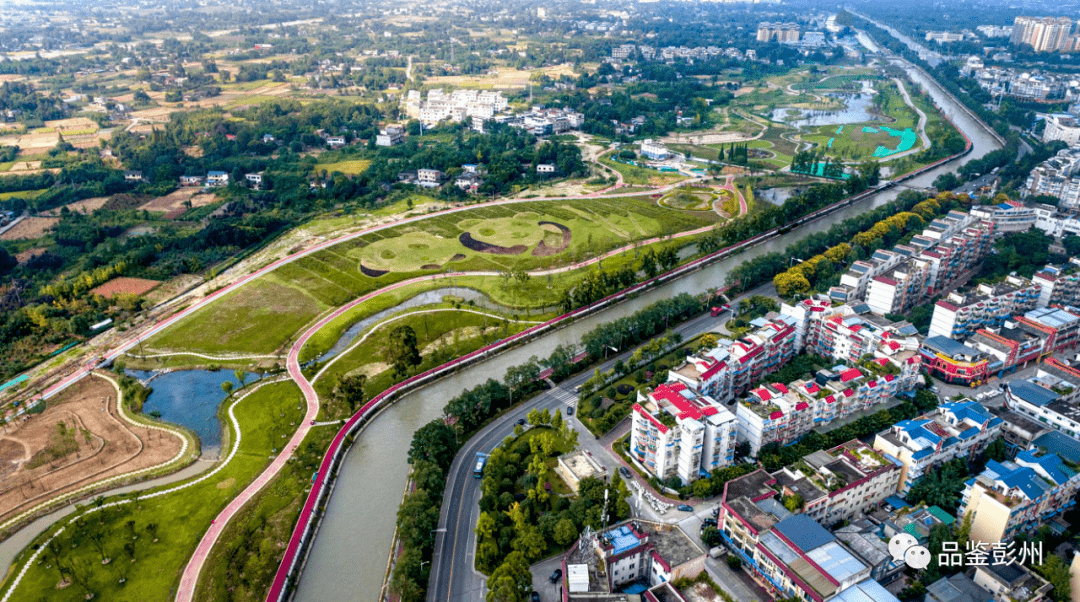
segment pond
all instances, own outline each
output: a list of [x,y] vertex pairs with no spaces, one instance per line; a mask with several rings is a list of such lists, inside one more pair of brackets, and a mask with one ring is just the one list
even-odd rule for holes
[[796,187],[775,187],[777,188],[759,189],[754,189],[754,199],[763,199],[774,205],[781,205],[790,198],[800,193],[803,189]]
[[846,105],[844,109],[826,111],[810,109],[802,109],[790,107],[777,107],[771,112],[770,119],[797,127],[809,127],[827,125],[840,125],[871,122],[884,120],[880,116],[871,113],[870,109],[873,105],[873,93],[868,81],[864,83],[863,92],[851,95],[830,94],[831,98],[838,99]]
[[[153,388],[143,407],[143,413],[149,415],[159,414],[162,420],[180,425],[193,431],[199,436],[204,456],[216,455],[220,450],[222,438],[222,427],[217,415],[218,406],[226,397],[222,387],[223,382],[231,382],[237,389],[239,384],[232,370],[184,370],[169,372],[126,370],[127,374]],[[250,383],[257,379],[256,375],[247,373],[244,381]]]
[[348,328],[331,348],[315,361],[325,362],[344,351],[352,344],[355,339],[373,325],[389,317],[406,309],[428,305],[443,303],[446,297],[454,297],[462,300],[462,306],[468,306],[471,301],[471,306],[499,313],[509,313],[511,309],[496,303],[480,292],[473,289],[462,287],[445,287],[421,293],[397,305],[369,316],[357,322]]

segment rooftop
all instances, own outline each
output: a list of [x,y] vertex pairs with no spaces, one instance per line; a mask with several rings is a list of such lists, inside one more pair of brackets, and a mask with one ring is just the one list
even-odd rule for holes
[[940,579],[927,587],[926,602],[993,602],[993,595],[976,584],[962,572],[950,577]]
[[899,602],[897,597],[887,590],[879,583],[872,579],[866,579],[850,587],[843,591],[834,598],[834,602]]

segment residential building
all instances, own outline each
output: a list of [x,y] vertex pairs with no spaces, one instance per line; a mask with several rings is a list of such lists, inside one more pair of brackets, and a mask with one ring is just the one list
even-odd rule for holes
[[1059,207],[1063,209],[1077,209],[1080,205],[1080,146],[1075,146],[1063,149],[1034,168],[1027,178],[1023,191],[1025,195],[1051,195],[1056,197],[1060,200]]
[[1040,285],[1040,297],[1038,307],[1046,307],[1052,305],[1080,306],[1080,273],[1067,274],[1062,270],[1051,266],[1047,266],[1034,275],[1032,281]]
[[1010,540],[1037,527],[1074,504],[1073,498],[1080,488],[1080,475],[1066,466],[1056,454],[1037,454],[1034,450],[1017,453],[1014,461],[998,462],[990,459],[982,473],[966,481],[957,516],[972,516],[970,540],[990,543]]
[[988,38],[1010,37],[1013,32],[1013,26],[982,25],[976,27],[976,31]]
[[964,341],[965,345],[984,354],[987,361],[986,372],[988,376],[996,374],[999,378],[1004,377],[1006,372],[1013,371],[1022,366],[1026,367],[1030,362],[1039,360],[1046,339],[1017,327],[1017,322],[1007,320],[1002,327],[994,329],[981,329]]
[[1048,143],[1056,140],[1060,140],[1066,142],[1070,146],[1076,145],[1080,140],[1080,124],[1072,116],[1050,115],[1045,118],[1046,123],[1042,138],[1043,143]]
[[949,32],[943,31],[941,32],[927,32],[925,35],[925,41],[932,41],[940,43],[947,43],[963,41],[966,38],[964,33]]
[[947,577],[943,577],[926,587],[924,602],[994,602],[992,594],[977,584],[964,573],[958,573]]
[[[834,599],[849,600],[839,595],[850,588],[872,588],[871,568],[840,543],[837,538],[806,514],[792,515],[777,500],[776,479],[761,469],[725,484],[718,520],[721,535],[734,554],[742,560],[748,573],[776,598],[796,598],[804,602],[822,602]],[[890,600],[887,595],[880,600]]]
[[887,498],[885,506],[893,510],[887,513],[879,511],[874,513],[873,517],[881,523],[881,534],[887,541],[899,533],[907,533],[915,537],[918,543],[925,546],[929,543],[930,532],[936,525],[943,525],[950,528],[955,524],[956,518],[936,505],[927,507],[924,503],[912,508],[898,498]]
[[1049,425],[1039,421],[1003,406],[994,408],[989,408],[992,413],[1003,420],[1001,435],[1005,442],[1008,457],[1014,457],[1017,453],[1033,448],[1034,441],[1048,433],[1056,433]]
[[1071,437],[1080,437],[1080,409],[1073,402],[1080,394],[1080,370],[1065,365],[1054,358],[1049,358],[1039,365],[1035,376],[1025,379],[1017,379],[1005,384],[1005,404],[1008,409],[1062,432]]
[[895,323],[883,317],[870,314],[867,304],[845,305],[834,309],[828,299],[806,299],[792,305],[782,304],[781,313],[796,319],[796,345],[798,350],[832,358],[853,365],[867,355],[873,355],[876,360],[885,359],[904,372],[918,373],[919,365],[917,330],[907,322]]
[[799,41],[800,28],[798,24],[789,22],[785,23],[776,23],[764,22],[759,24],[756,35],[757,42],[767,42],[774,41],[782,43],[795,42]]
[[421,101],[421,93],[415,90],[409,91],[403,100],[404,110],[407,116],[419,119],[425,126],[430,127],[444,120],[459,122],[470,116],[474,122],[490,120],[497,114],[507,110],[508,100],[502,96],[502,91],[457,89],[447,93],[445,89],[437,88],[428,91],[426,101]]
[[881,526],[865,518],[851,521],[848,525],[831,530],[833,534],[864,563],[871,567],[870,579],[882,584],[889,584],[902,576],[907,566],[903,559],[894,559],[880,533]]
[[888,252],[877,251],[869,260],[855,263],[841,278],[841,285],[830,288],[829,295],[831,299],[852,304],[864,300],[874,314],[905,313],[941,291],[947,289],[974,267],[990,251],[995,229],[994,223],[963,212],[951,211],[946,216],[933,220],[922,233],[913,237],[909,244],[898,245]]
[[379,132],[376,137],[376,146],[389,147],[405,143],[405,133],[404,128],[397,126],[388,126]]
[[1035,225],[1037,218],[1036,209],[1018,201],[1008,201],[995,205],[973,207],[970,212],[975,217],[994,223],[994,229],[996,233],[1001,234],[1012,232],[1026,231]]
[[762,447],[774,442],[784,445],[794,442],[811,430],[850,416],[854,412],[866,410],[900,395],[911,395],[921,380],[917,364],[905,365],[906,370],[898,370],[883,359],[879,362],[870,364],[877,372],[839,365],[829,370],[819,371],[811,381],[798,380],[785,385],[780,383],[766,384],[750,390],[745,398],[737,404],[735,414],[737,420],[739,439],[748,443],[754,457]]
[[979,350],[949,338],[940,335],[926,337],[920,349],[923,365],[929,374],[949,383],[967,385],[975,385],[985,382],[989,375],[989,360],[987,354]]
[[257,189],[261,188],[263,183],[263,172],[259,172],[255,173],[251,173],[245,174],[245,179],[248,184],[249,185]]
[[1002,419],[993,416],[976,401],[942,403],[935,411],[912,420],[901,421],[885,431],[876,435],[873,447],[901,464],[903,468],[897,490],[906,494],[914,483],[933,467],[957,457],[967,458],[980,452],[1001,433]]
[[1041,287],[1030,280],[1017,276],[1009,276],[999,284],[981,284],[966,293],[954,292],[936,303],[929,331],[930,336],[940,336],[960,340],[984,328],[996,329],[1001,327],[1014,316],[1032,310],[1036,309],[1041,292]]
[[180,186],[200,186],[204,183],[205,179],[203,176],[196,176],[184,175],[179,178]]
[[995,602],[1045,602],[1052,588],[1051,584],[1042,577],[1020,563],[999,563],[995,562],[979,566],[968,572],[976,584],[991,593]]
[[474,172],[464,172],[455,179],[454,182],[455,186],[465,191],[475,193],[483,183],[483,178],[478,174]]
[[576,593],[591,599],[598,595],[615,593],[622,585],[641,580],[651,587],[681,579],[692,579],[704,571],[706,553],[679,529],[666,524],[634,519],[616,524],[587,539],[579,539],[563,557],[563,581],[559,587],[566,586],[568,593]]
[[144,181],[143,175],[141,171],[124,171],[124,177],[125,181],[130,182],[140,182]]
[[440,170],[432,169],[422,168],[417,170],[417,181],[420,186],[428,188],[433,188],[437,187],[441,184],[444,174]]
[[[1061,210],[1054,206],[1034,203],[1033,207],[1036,213],[1036,220],[1035,227],[1051,237],[1057,238],[1069,235],[1080,235],[1080,217],[1069,209]],[[1073,180],[1077,186],[1077,193],[1080,195],[1080,176]],[[1072,191],[1066,191],[1065,194],[1072,195]],[[1075,198],[1080,199],[1079,195]]]
[[347,143],[344,137],[338,136],[330,136],[326,138],[326,143],[328,147],[335,148],[339,148],[344,147]]
[[1064,308],[1054,307],[1047,307],[1039,308],[1027,312],[1017,320],[1018,327],[1037,336],[1046,338],[1042,351],[1044,356],[1071,348],[1075,348],[1080,341],[1080,310],[1072,306],[1065,306]]
[[736,444],[735,416],[722,405],[711,398],[696,393],[681,382],[659,385],[648,393],[638,392],[638,402],[634,404],[630,442],[630,456],[648,472],[663,481],[677,476],[683,484],[688,484],[709,473],[732,463]]
[[640,151],[642,155],[652,160],[660,161],[666,160],[672,157],[671,152],[662,144],[651,139],[645,139],[640,144]]
[[783,497],[798,495],[802,502],[802,512],[821,524],[830,525],[843,521],[851,521],[896,492],[901,472],[900,467],[875,450],[858,440],[853,440],[831,449],[813,452],[796,464],[772,473]]
[[750,322],[752,330],[738,340],[721,339],[716,348],[688,357],[686,361],[668,373],[668,382],[682,382],[692,389],[722,402],[726,402],[743,393],[765,376],[786,364],[796,354],[796,340],[795,319],[783,315],[772,318],[758,318]]
[[1017,16],[1014,21],[1013,30],[1010,40],[1013,45],[1017,46],[1026,44],[1032,47],[1035,52],[1052,52],[1068,49],[1073,25],[1071,19],[1063,17],[1033,17]]
[[209,171],[205,180],[207,186],[216,187],[227,186],[229,182],[229,174],[222,171]]
[[551,164],[538,164],[536,167],[536,172],[539,174],[551,174],[555,173],[556,169],[555,165]]

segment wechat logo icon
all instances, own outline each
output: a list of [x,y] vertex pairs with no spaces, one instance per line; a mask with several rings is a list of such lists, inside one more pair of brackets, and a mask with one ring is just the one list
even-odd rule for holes
[[929,565],[931,555],[929,551],[926,547],[918,545],[917,539],[909,533],[898,533],[889,541],[888,548],[895,562],[899,562],[903,561],[908,567],[918,570],[924,569]]

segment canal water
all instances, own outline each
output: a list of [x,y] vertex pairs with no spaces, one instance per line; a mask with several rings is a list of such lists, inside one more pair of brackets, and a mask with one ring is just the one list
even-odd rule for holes
[[[592,316],[486,362],[474,366],[440,382],[407,395],[381,413],[361,432],[345,460],[295,596],[296,602],[324,602],[342,600],[378,600],[396,517],[407,474],[407,451],[413,432],[425,423],[442,416],[442,408],[449,399],[489,378],[501,378],[508,367],[522,363],[532,356],[545,357],[560,343],[577,343],[583,334],[597,325],[630,314],[655,301],[680,293],[698,293],[723,285],[725,276],[733,267],[762,254],[781,251],[793,240],[828,229],[833,224],[893,200],[902,188],[892,188],[836,212],[819,221],[795,229],[785,235]],[[929,91],[936,102],[972,141],[974,150],[961,161],[923,174],[905,184],[914,187],[930,187],[936,177],[1000,147],[995,140],[948,98],[936,84],[912,69],[908,76]]]

